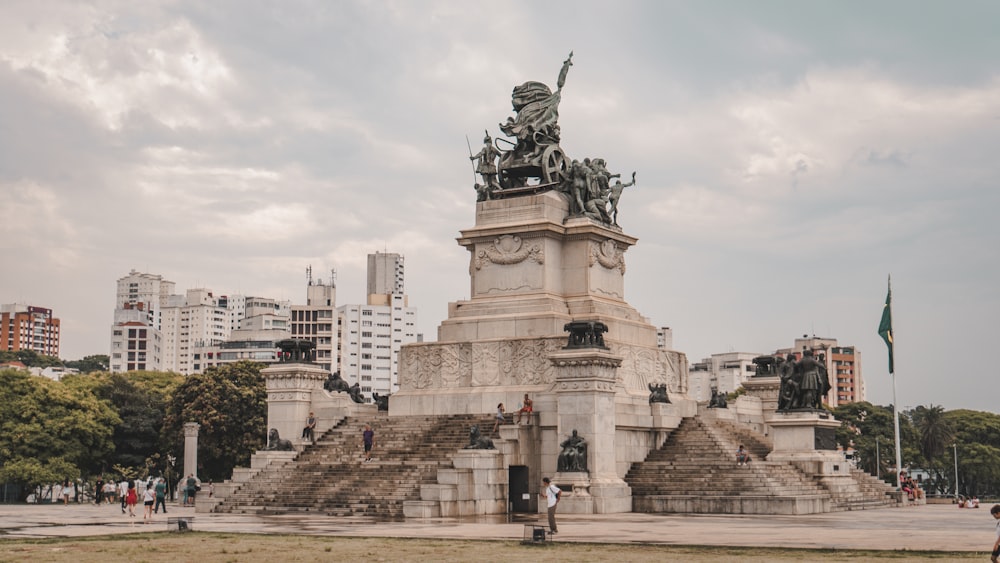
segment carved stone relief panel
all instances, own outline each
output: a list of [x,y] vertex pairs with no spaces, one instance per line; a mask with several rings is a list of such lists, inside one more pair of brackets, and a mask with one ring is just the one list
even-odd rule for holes
[[611,239],[607,239],[600,243],[593,241],[590,244],[590,257],[589,264],[592,268],[595,264],[599,264],[603,267],[610,270],[617,270],[624,276],[626,269],[624,258],[624,252],[619,248],[617,242]]
[[491,244],[485,245],[477,251],[473,266],[477,271],[490,264],[505,265],[517,264],[529,259],[539,264],[544,264],[544,248],[538,243],[524,243],[521,238],[515,235],[502,235],[494,240]]

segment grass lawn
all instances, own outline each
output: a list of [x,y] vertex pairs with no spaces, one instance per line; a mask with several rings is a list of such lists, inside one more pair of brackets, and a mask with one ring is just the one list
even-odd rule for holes
[[62,539],[22,539],[0,540],[0,562],[15,561],[85,563],[105,563],[112,561],[180,563],[263,562],[274,563],[328,561],[405,561],[428,562],[464,561],[483,562],[534,562],[563,561],[583,562],[600,561],[637,562],[685,561],[704,562],[754,561],[759,562],[784,561],[876,561],[899,560],[982,561],[989,553],[943,552],[773,549],[714,547],[690,547],[623,544],[593,544],[559,541],[545,545],[522,545],[518,542],[365,538],[189,532],[185,533],[157,533]]

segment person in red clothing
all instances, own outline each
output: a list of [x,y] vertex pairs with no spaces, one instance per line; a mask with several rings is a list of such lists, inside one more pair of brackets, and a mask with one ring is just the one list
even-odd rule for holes
[[530,423],[530,415],[533,411],[533,402],[529,397],[527,393],[525,393],[523,402],[523,406],[518,410],[518,415],[516,423],[519,424],[521,420],[522,414],[526,414]]
[[[136,515],[135,511],[135,507],[138,501],[138,497],[135,482],[131,480],[128,483],[128,487],[125,499],[126,504],[128,509],[129,517],[134,519]],[[132,520],[132,524],[134,525],[134,520]]]

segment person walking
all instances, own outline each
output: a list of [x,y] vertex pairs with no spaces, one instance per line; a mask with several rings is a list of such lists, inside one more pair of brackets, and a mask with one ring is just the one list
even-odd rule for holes
[[365,457],[364,463],[370,462],[371,460],[372,451],[375,445],[375,436],[370,424],[366,423],[364,427],[363,436],[363,445]]
[[991,561],[994,563],[998,563],[998,557],[1000,557],[1000,504],[995,504],[991,509],[991,514],[997,522],[996,525],[996,537],[991,556]]
[[152,520],[155,500],[155,492],[151,481],[146,483],[146,487],[143,493],[144,513],[144,524],[148,524]]
[[135,511],[135,507],[138,501],[137,490],[134,481],[127,481],[127,491],[124,496],[131,524],[134,526],[134,519],[136,515]]
[[126,511],[127,501],[127,497],[129,489],[129,481],[125,478],[118,484],[121,509],[123,515]]
[[548,522],[551,534],[558,534],[555,516],[557,507],[561,494],[561,490],[556,486],[551,484],[550,478],[544,477],[542,481],[547,503],[547,510]]
[[99,505],[102,503],[104,491],[104,484],[103,477],[99,476],[95,483],[95,504]]
[[167,512],[165,503],[166,487],[166,482],[162,477],[158,479],[154,488],[155,496],[154,513],[158,513],[161,506],[165,515]]

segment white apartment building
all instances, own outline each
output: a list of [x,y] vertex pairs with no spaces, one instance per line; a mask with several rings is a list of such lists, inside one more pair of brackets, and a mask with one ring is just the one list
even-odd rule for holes
[[338,308],[339,318],[340,368],[341,376],[350,384],[359,383],[363,394],[369,398],[374,391],[382,395],[398,391],[398,357],[402,345],[419,341],[416,333],[417,309],[407,306],[407,296],[393,294],[378,296],[367,305],[345,305]]
[[191,351],[191,373],[200,373],[211,367],[245,360],[263,363],[273,363],[279,360],[276,342],[290,337],[290,323],[291,307],[290,302],[258,297],[236,295],[234,296],[219,296],[218,301],[219,308],[225,308],[228,316],[229,334],[226,341],[219,343],[206,341],[193,345]]
[[737,352],[729,352],[716,354],[692,364],[689,369],[689,396],[698,401],[708,401],[711,397],[711,391],[714,387],[721,393],[730,393],[741,387],[744,382],[755,374],[756,365],[751,361],[762,354],[757,353]]
[[133,370],[162,370],[164,357],[162,326],[162,308],[167,304],[174,292],[175,284],[159,275],[149,274],[131,270],[129,274],[117,280],[116,287],[116,303],[111,333],[109,357],[109,370],[117,373]]

